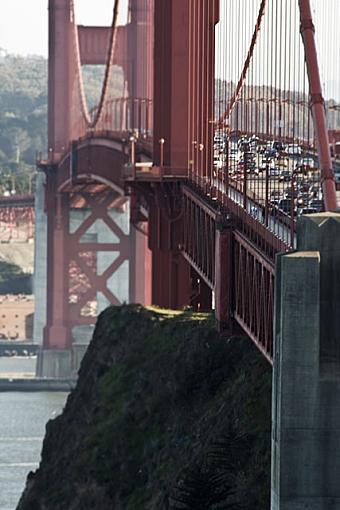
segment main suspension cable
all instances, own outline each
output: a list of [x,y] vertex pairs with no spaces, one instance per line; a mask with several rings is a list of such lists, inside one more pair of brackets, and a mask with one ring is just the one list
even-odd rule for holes
[[[110,81],[113,63],[113,59],[116,45],[117,33],[117,22],[120,0],[115,0],[112,22],[110,32],[110,36],[105,68],[105,73],[99,103],[94,116],[93,120],[89,111],[85,94],[83,77],[82,73],[78,29],[76,23],[74,23],[74,44],[76,55],[76,61],[78,80],[79,91],[80,97],[82,114],[88,129],[94,129],[98,123],[102,115],[105,102],[106,102]],[[74,0],[71,0],[71,11],[73,19],[75,19],[74,4]]]

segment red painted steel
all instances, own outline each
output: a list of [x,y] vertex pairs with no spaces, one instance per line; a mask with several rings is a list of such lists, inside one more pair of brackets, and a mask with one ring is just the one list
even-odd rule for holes
[[61,155],[67,150],[71,139],[71,131],[72,93],[75,76],[75,66],[74,57],[72,49],[73,35],[73,22],[71,18],[71,9],[70,0],[49,0],[49,49],[48,72],[48,151],[56,154]]
[[266,260],[263,256],[256,248],[251,246],[248,239],[236,232],[234,233],[234,271],[233,316],[258,347],[267,359],[271,362],[273,350],[273,322],[274,300],[274,266],[271,262]]
[[[297,210],[295,193],[308,172],[297,165],[297,153],[290,157],[288,147],[296,145],[306,158],[316,159],[316,145],[319,153],[322,184],[326,209],[336,207],[335,189],[309,1],[281,2],[258,0],[220,4],[219,0],[129,0],[129,23],[124,27],[116,27],[118,0],[114,2],[112,27],[76,27],[71,0],[50,0],[49,157],[47,162],[50,246],[59,243],[53,255],[49,286],[53,287],[53,298],[49,304],[50,322],[62,339],[58,345],[66,345],[69,341],[63,330],[66,314],[63,303],[66,285],[59,266],[64,263],[66,249],[62,216],[64,193],[70,194],[76,185],[87,186],[99,182],[121,193],[124,186],[131,199],[135,240],[143,255],[134,259],[132,277],[134,295],[162,306],[178,308],[191,304],[202,310],[210,307],[214,291],[216,318],[227,329],[235,319],[270,361],[272,353],[273,286],[275,254],[294,248]],[[84,117],[81,112],[86,113],[80,63],[107,63],[102,94],[98,107]],[[108,97],[109,76],[113,63],[122,65],[125,85],[120,97]],[[266,162],[266,151],[274,151],[273,144],[278,147],[275,162],[285,185],[271,175],[270,159]],[[284,207],[275,203],[275,193],[283,191],[291,198]],[[313,197],[318,200],[320,179],[313,166]],[[94,287],[101,285],[89,276],[83,260],[80,265]],[[296,25],[300,14],[304,53]],[[258,173],[249,163],[256,159]],[[314,129],[309,109],[310,104],[313,113]],[[72,95],[78,83],[78,94]]]
[[249,50],[242,71],[241,75],[238,82],[234,93],[231,99],[226,112],[221,120],[222,125],[229,116],[235,105],[245,81],[246,76],[248,71],[251,60],[253,57],[254,50],[257,40],[258,35],[260,30],[263,17],[267,1],[268,0],[262,0],[261,3],[256,23]]
[[[108,93],[114,58],[114,53],[116,48],[117,32],[117,20],[120,0],[115,0],[113,12],[113,16],[111,28],[109,32],[109,46],[108,46],[104,78],[99,102],[96,108],[93,118],[90,115],[87,106],[85,94],[83,86],[81,71],[81,57],[79,47],[79,41],[77,28],[74,23],[74,38],[76,42],[76,63],[80,86],[80,94],[82,113],[86,122],[87,127],[90,129],[94,129],[97,125],[103,113],[104,104],[108,97]],[[74,19],[74,14],[73,3],[72,4],[72,16]]]
[[[99,292],[109,303],[118,304],[120,300],[113,294],[108,282],[125,261],[129,261],[129,278],[130,286],[128,300],[133,302],[137,297],[143,299],[143,289],[138,288],[138,270],[143,265],[145,249],[139,252],[139,258],[135,256],[136,247],[139,243],[138,234],[127,236],[112,215],[122,208],[127,199],[123,195],[121,176],[121,170],[126,157],[119,146],[110,140],[89,139],[78,143],[74,149],[77,153],[75,168],[70,172],[73,155],[69,153],[56,167],[44,166],[47,181],[48,255],[47,263],[48,285],[48,300],[47,321],[43,345],[48,348],[69,348],[72,343],[72,330],[75,326],[94,323],[96,319],[95,301]],[[117,240],[92,240],[93,236],[98,238],[100,228],[108,232]],[[99,259],[108,256],[113,260],[107,265]],[[84,216],[82,220],[77,219],[79,214]]]
[[148,195],[148,201],[149,215],[148,219],[149,229],[149,248],[152,254],[152,303],[167,308],[180,309],[190,304],[191,285],[190,280],[190,266],[181,253],[181,242],[183,235],[183,228],[180,187],[170,184],[155,187],[153,193]]
[[183,224],[184,228],[183,237],[183,253],[185,257],[198,274],[213,291],[215,284],[215,259],[216,237],[216,220],[218,215],[217,211],[202,200],[202,197],[186,186],[182,186],[183,198]]
[[34,239],[35,213],[34,204],[34,195],[13,195],[8,197],[1,197],[0,202],[0,242],[32,242]]
[[232,303],[231,303],[233,284],[232,277],[232,257],[233,235],[233,228],[231,218],[217,218],[215,234],[215,283],[214,287],[215,305],[215,315],[220,331],[231,333],[231,329],[232,320]]
[[301,17],[301,33],[305,48],[306,60],[310,89],[311,108],[313,113],[317,144],[321,168],[321,174],[325,205],[326,210],[333,210],[337,208],[337,202],[335,185],[329,143],[328,130],[326,121],[325,108],[319,71],[317,55],[314,34],[315,29],[313,23],[311,9],[309,0],[299,0],[300,13]]

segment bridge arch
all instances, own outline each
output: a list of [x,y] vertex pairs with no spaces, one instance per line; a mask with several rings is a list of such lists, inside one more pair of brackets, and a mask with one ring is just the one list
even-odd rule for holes
[[57,166],[55,189],[56,192],[64,192],[76,186],[78,182],[83,185],[98,182],[114,190],[120,195],[124,195],[123,168],[129,159],[126,153],[126,143],[121,140],[116,140],[105,137],[97,137],[90,136],[73,143],[70,149]]

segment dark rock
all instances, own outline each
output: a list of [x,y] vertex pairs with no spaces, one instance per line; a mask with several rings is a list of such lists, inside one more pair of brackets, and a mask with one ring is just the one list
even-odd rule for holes
[[[30,474],[17,510],[85,510],[89,509],[160,510],[171,508],[195,508],[190,506],[176,506],[176,497],[182,496],[192,476],[203,476],[208,484],[212,468],[218,479],[227,487],[231,486],[230,495],[224,490],[220,495],[238,503],[243,510],[262,510],[269,507],[271,373],[269,366],[248,339],[221,339],[214,328],[214,322],[209,315],[190,312],[176,313],[146,310],[139,306],[110,307],[100,315],[93,338],[81,366],[77,387],[69,396],[63,414],[47,424],[40,467],[34,474]],[[204,508],[234,508],[207,503]],[[226,473],[224,456],[231,458]],[[235,455],[233,444],[241,450]]]

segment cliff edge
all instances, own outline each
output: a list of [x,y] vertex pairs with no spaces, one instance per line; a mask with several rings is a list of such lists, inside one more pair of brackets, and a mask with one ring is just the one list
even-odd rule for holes
[[26,487],[16,510],[105,510],[222,509],[263,510],[269,507],[271,392],[271,368],[248,338],[223,339],[216,333],[212,316],[187,311],[177,312],[148,309],[135,305],[107,308],[99,317],[93,339],[82,362],[77,387],[69,396],[63,414],[47,424],[39,470],[28,475]]

